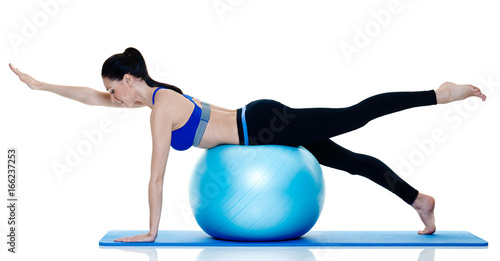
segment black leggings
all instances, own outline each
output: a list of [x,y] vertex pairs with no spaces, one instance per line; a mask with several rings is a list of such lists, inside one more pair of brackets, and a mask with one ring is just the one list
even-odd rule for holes
[[[246,105],[244,114],[248,133],[248,145],[254,145],[273,144],[291,146],[303,146],[313,154],[321,165],[330,167],[366,177],[397,195],[408,204],[412,204],[419,192],[403,180],[386,165],[376,158],[370,156],[352,152],[333,142],[330,138],[362,127],[370,121],[381,116],[410,108],[437,104],[435,92],[431,91],[384,93],[370,97],[355,105],[345,108],[308,108],[298,109],[289,107],[273,100],[257,100]],[[237,114],[238,131],[241,145],[245,145],[244,132],[242,121],[242,109],[238,109]]]

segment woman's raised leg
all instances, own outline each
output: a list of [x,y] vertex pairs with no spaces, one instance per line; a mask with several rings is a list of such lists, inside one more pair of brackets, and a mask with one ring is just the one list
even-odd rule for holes
[[[368,98],[355,105],[344,108],[291,108],[279,103],[275,104],[271,111],[276,115],[269,120],[269,126],[265,125],[265,129],[274,129],[279,130],[266,143],[294,146],[315,143],[359,128],[365,125],[370,121],[376,118],[399,111],[415,107],[433,105],[437,104],[435,90],[428,91],[408,92],[395,92],[379,94]],[[283,116],[281,115],[286,115],[286,122],[277,128],[277,123]]]
[[[382,116],[407,109],[416,107],[447,103],[475,96],[485,101],[486,97],[478,88],[471,85],[458,85],[453,83],[445,82],[436,90],[409,92],[394,92],[375,95],[364,100],[355,105],[344,108],[291,108],[277,102],[271,110],[275,114],[271,115],[268,125],[261,126],[267,131],[273,130],[272,137],[262,142],[257,142],[257,144],[263,144],[268,143],[295,146],[314,143],[357,129],[365,125],[372,120]],[[260,136],[259,130],[253,131]]]

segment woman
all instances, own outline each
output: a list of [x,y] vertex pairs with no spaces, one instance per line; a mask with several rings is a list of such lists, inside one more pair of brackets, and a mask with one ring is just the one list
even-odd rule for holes
[[436,229],[434,218],[434,198],[419,192],[404,181],[380,160],[370,156],[354,153],[334,143],[330,138],[363,126],[371,120],[384,115],[414,107],[447,103],[475,96],[485,101],[486,97],[478,88],[471,85],[458,85],[448,82],[444,83],[436,90],[413,92],[397,92],[380,94],[366,99],[351,107],[337,109],[323,108],[293,109],[273,100],[260,100],[252,102],[237,110],[230,110],[204,103],[197,99],[183,94],[179,88],[171,85],[154,81],[149,77],[144,59],[139,51],[133,48],[127,48],[124,53],[113,55],[104,62],[102,69],[102,79],[107,92],[100,92],[90,88],[82,87],[61,86],[40,82],[10,65],[13,72],[32,89],[49,91],[86,104],[125,108],[147,106],[152,109],[150,120],[153,142],[151,173],[149,189],[150,227],[149,233],[117,239],[114,241],[133,242],[152,242],[156,238],[161,214],[163,178],[170,149],[185,150],[192,146],[208,149],[223,144],[255,145],[262,144],[275,144],[293,146],[302,145],[312,153],[322,165],[342,170],[365,177],[388,189],[414,208],[426,227],[418,234],[433,234]]

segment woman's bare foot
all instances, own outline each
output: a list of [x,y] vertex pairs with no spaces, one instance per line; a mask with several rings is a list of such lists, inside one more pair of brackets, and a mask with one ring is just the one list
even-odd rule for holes
[[462,100],[469,97],[475,96],[480,98],[484,101],[487,97],[481,93],[480,89],[472,85],[459,85],[449,82],[444,82],[436,91],[437,104],[443,104],[455,101]]
[[420,193],[419,193],[415,201],[412,206],[418,213],[425,226],[424,230],[417,232],[422,235],[427,234],[433,234],[436,230],[434,214],[435,201],[433,197]]

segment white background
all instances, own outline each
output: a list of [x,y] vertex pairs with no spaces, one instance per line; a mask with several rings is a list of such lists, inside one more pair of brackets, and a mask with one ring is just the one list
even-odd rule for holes
[[[500,72],[499,4],[495,1],[389,1],[251,1],[247,0],[163,1],[3,1],[0,7],[1,41],[1,148],[5,162],[7,146],[16,146],[19,151],[18,255],[7,253],[6,236],[0,236],[0,259],[23,260],[38,258],[82,260],[148,260],[174,258],[184,260],[208,260],[212,257],[235,260],[362,260],[366,259],[413,260],[436,260],[498,260],[500,253],[498,191]],[[9,62],[37,79],[50,83],[89,87],[105,91],[100,76],[101,64],[112,54],[123,52],[130,45],[143,52],[152,77],[178,86],[186,93],[218,106],[235,109],[257,98],[272,98],[294,107],[345,107],[380,92],[436,89],[444,81],[477,84],[489,97],[484,104],[477,99],[410,110],[381,118],[354,132],[333,139],[352,151],[373,155],[386,163],[420,191],[436,197],[436,215],[438,230],[467,230],[489,241],[489,249],[436,249],[421,253],[422,249],[342,249],[251,250],[152,249],[128,251],[98,248],[98,240],[110,229],[148,229],[147,189],[151,151],[148,107],[130,110],[88,106],[40,91],[32,91],[20,82],[8,68]],[[336,170],[323,168],[327,187],[325,206],[314,230],[418,230],[423,227],[415,211],[395,196],[365,179]],[[190,213],[187,191],[190,173],[202,150],[193,148],[185,152],[172,152],[167,166],[161,229],[199,229]],[[69,167],[67,160],[78,147],[91,144],[84,132],[98,132],[101,120],[109,123],[110,129]],[[7,208],[0,207],[0,235],[7,234]],[[341,49],[346,44],[358,49],[347,57]],[[6,180],[0,177],[1,195],[6,195]],[[224,12],[215,8],[214,3],[233,7]],[[66,173],[54,170],[56,164],[68,166]],[[441,136],[433,139],[433,132],[440,132]]]

